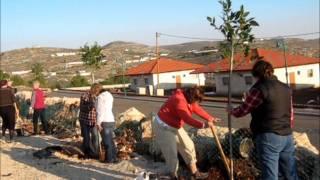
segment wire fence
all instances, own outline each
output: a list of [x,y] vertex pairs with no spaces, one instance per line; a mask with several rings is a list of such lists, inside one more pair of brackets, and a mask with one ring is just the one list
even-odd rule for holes
[[[232,129],[232,134],[229,134],[227,127],[223,127],[217,126],[216,131],[226,157],[230,159],[228,137],[232,136],[234,175],[235,179],[259,179],[261,172],[261,168],[259,162],[259,157],[255,147],[251,131],[247,128]],[[299,179],[316,180],[320,177],[319,155],[318,144],[314,144],[319,141],[319,130],[316,126],[314,129],[295,129],[293,135],[296,149],[295,156],[297,164],[297,170]],[[198,164],[199,168],[203,171],[208,171],[210,175],[214,179],[227,179],[228,176],[223,164],[221,156],[216,142],[210,129],[197,129],[186,127],[186,129],[193,141],[196,149]],[[53,134],[60,138],[71,137],[79,133],[79,128],[76,124],[78,117],[79,106],[73,103],[69,104],[60,101],[51,104],[48,106],[46,115],[49,121]],[[136,124],[127,126],[124,128],[132,128],[134,137],[140,137],[135,139],[135,152],[152,157],[154,161],[164,161],[161,152],[154,139],[152,127],[154,120],[155,114],[151,113],[143,122]],[[28,119],[29,113],[28,114],[29,104],[28,99],[20,98],[18,102],[20,113],[23,118]],[[145,139],[143,134],[150,132],[151,138]],[[182,174],[185,172],[180,170]],[[123,130],[118,128],[118,131]]]

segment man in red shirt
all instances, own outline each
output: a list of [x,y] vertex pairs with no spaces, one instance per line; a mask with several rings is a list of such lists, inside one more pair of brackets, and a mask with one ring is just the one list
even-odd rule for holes
[[[203,179],[207,178],[207,174],[199,172],[196,166],[196,154],[194,144],[193,142],[183,127],[185,123],[196,128],[200,128],[213,127],[213,123],[216,122],[216,118],[213,117],[200,107],[199,104],[202,100],[204,95],[202,90],[198,87],[194,87],[183,90],[178,89],[165,103],[161,108],[158,113],[156,117],[155,124],[155,131],[156,141],[159,146],[164,157],[166,162],[168,174],[174,178],[177,178],[178,164],[178,158],[177,153],[179,152],[190,169],[193,177],[196,179]],[[207,122],[202,122],[195,119],[192,116],[193,112],[199,116]]]
[[40,89],[40,82],[38,81],[34,81],[33,84],[33,91],[31,99],[31,105],[30,110],[33,110],[33,121],[34,131],[34,135],[39,134],[38,125],[38,121],[39,117],[40,117],[43,128],[45,132],[45,134],[49,134],[48,123],[45,114],[45,107],[46,109],[45,102],[45,96],[44,92]]

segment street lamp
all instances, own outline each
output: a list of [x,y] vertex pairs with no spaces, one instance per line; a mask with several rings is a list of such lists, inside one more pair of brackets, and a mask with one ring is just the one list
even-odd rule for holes
[[285,63],[285,72],[286,80],[286,84],[289,85],[288,78],[287,62],[286,54],[286,50],[287,46],[286,47],[285,40],[283,38],[279,38],[278,40],[277,38],[277,48],[282,48],[283,50],[284,59]]
[[[123,87],[124,95],[127,96],[127,93],[125,85],[125,77],[126,63],[124,56],[120,56],[123,58],[121,59],[122,61],[121,65],[122,63],[122,81]],[[125,49],[124,52],[125,53],[129,51],[129,49]]]

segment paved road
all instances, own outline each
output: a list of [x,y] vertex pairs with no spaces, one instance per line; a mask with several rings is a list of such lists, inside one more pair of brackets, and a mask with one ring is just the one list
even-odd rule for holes
[[[114,113],[117,114],[122,112],[126,110],[131,107],[135,107],[136,108],[143,113],[147,115],[153,112],[157,112],[165,100],[161,98],[143,97],[127,97],[127,98],[118,95],[114,95],[115,98],[114,103]],[[295,131],[302,132],[307,132],[313,144],[317,147],[319,147],[319,135],[320,125],[319,116],[302,115],[296,114],[295,117]],[[217,117],[221,118],[223,120],[218,124],[222,126],[227,126],[227,114],[225,111],[226,104],[217,102],[204,102],[203,107],[210,113]],[[250,120],[250,116],[248,115],[240,119],[233,118],[232,124],[233,128],[249,127]],[[57,91],[59,92],[53,92],[50,96],[57,96],[78,97],[81,95],[78,93],[67,93]],[[307,111],[306,109],[302,111]]]

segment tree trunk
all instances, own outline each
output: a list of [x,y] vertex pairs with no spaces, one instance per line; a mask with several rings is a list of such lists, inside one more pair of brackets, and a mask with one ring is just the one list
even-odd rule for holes
[[91,83],[94,84],[95,82],[94,71],[91,71]]
[[[230,68],[229,73],[228,93],[228,107],[232,107],[232,77],[233,69],[234,51],[234,47],[233,40],[231,40],[231,54],[229,68]],[[229,176],[231,180],[233,180],[233,156],[232,158],[233,153],[232,140],[232,136],[229,136],[229,144],[230,162],[230,176]],[[232,120],[231,115],[232,114],[228,113],[228,124],[229,134],[232,134]]]

